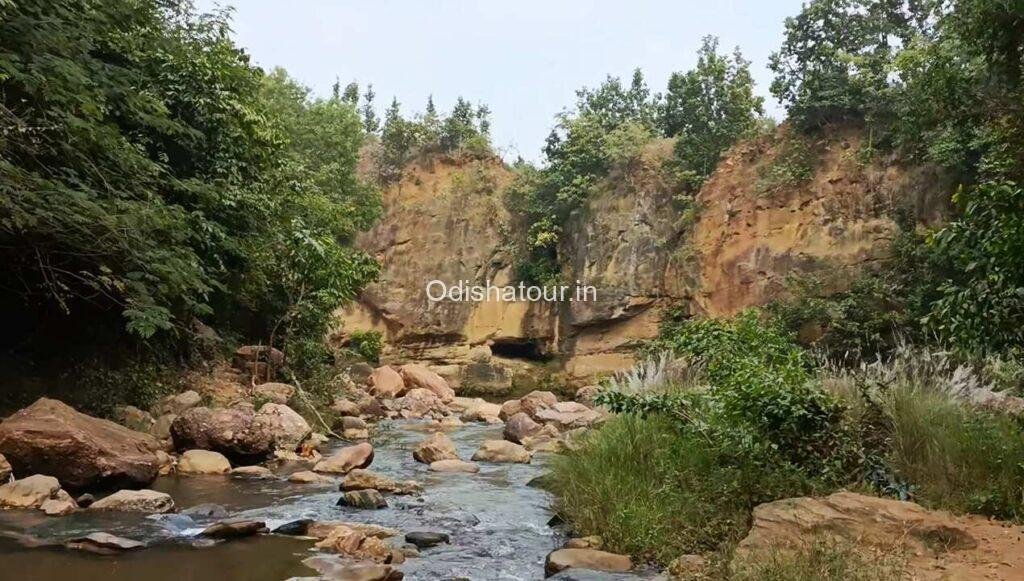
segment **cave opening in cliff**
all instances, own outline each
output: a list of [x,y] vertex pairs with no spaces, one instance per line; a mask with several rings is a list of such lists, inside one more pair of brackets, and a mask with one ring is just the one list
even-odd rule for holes
[[551,358],[546,351],[542,342],[536,339],[522,338],[508,339],[496,340],[490,347],[492,355],[496,357],[508,359],[516,359],[532,361],[546,361]]

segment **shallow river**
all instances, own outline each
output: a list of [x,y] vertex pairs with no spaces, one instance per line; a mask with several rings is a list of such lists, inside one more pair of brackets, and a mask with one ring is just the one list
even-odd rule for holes
[[[406,579],[542,579],[545,554],[563,545],[566,537],[558,530],[548,526],[551,495],[526,483],[545,472],[545,454],[537,454],[531,464],[481,464],[479,474],[433,473],[412,459],[412,448],[428,434],[423,424],[403,422],[384,429],[374,440],[375,457],[370,469],[398,480],[415,479],[425,486],[422,495],[388,496],[389,507],[381,510],[362,510],[336,506],[338,487],[292,484],[285,481],[244,481],[220,477],[161,477],[151,488],[171,494],[180,510],[208,502],[225,506],[232,519],[263,519],[270,528],[301,518],[363,522],[388,526],[403,531],[436,531],[448,533],[452,542],[423,550],[420,557],[407,559],[401,567]],[[47,517],[36,511],[0,511],[0,531],[8,535],[27,535],[49,543],[103,531],[148,543],[149,548],[116,556],[100,556],[54,547],[29,548],[9,538],[0,537],[0,579],[111,581],[280,580],[292,577],[315,577],[318,573],[301,562],[318,553],[310,541],[271,535],[198,547],[194,535],[216,519],[175,514],[146,516],[82,511],[66,517]],[[463,459],[468,459],[486,438],[501,438],[501,426],[470,424],[448,432]],[[572,579],[625,578],[574,573]]]

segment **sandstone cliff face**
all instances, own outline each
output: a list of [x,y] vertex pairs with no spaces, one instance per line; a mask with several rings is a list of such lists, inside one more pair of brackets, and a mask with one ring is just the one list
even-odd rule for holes
[[597,301],[579,301],[561,304],[561,320],[564,326],[565,370],[572,379],[581,381],[598,374],[615,371],[632,365],[635,342],[656,336],[663,311],[669,306],[690,303],[695,282],[696,264],[688,242],[692,225],[674,204],[672,182],[663,162],[671,158],[673,141],[665,139],[650,143],[640,157],[627,167],[617,168],[599,186],[586,208],[576,214],[568,224],[560,255],[566,258],[562,268],[568,280],[577,280],[597,288]]
[[429,301],[426,291],[427,284],[434,279],[451,286],[461,281],[483,285],[489,280],[497,286],[512,283],[512,261],[508,252],[509,216],[502,201],[503,190],[511,180],[511,173],[498,158],[476,159],[438,156],[418,160],[407,167],[401,180],[383,192],[385,213],[377,226],[359,238],[358,244],[378,260],[383,267],[380,281],[366,288],[357,302],[336,313],[342,323],[334,338],[341,340],[348,331],[375,329],[385,334],[389,347],[386,358],[393,361],[420,360],[432,363],[455,385],[460,385],[465,371],[477,382],[509,387],[511,378],[506,366],[491,367],[488,344],[504,342],[514,344],[530,341],[554,343],[554,317],[542,307],[524,302],[485,301],[479,302]]
[[746,307],[766,303],[783,293],[786,276],[825,270],[853,275],[857,269],[886,258],[890,242],[898,231],[897,216],[902,213],[918,223],[937,224],[945,212],[951,185],[936,168],[902,166],[892,156],[863,162],[863,135],[855,128],[835,129],[807,146],[812,170],[810,179],[794,185],[766,189],[763,178],[773,164],[778,164],[788,138],[785,126],[774,135],[739,144],[732,149],[697,197],[701,212],[692,242],[700,262],[695,311],[711,316],[731,315]]
[[634,343],[654,336],[667,307],[682,308],[697,316],[723,316],[779,298],[790,275],[820,271],[853,273],[885,258],[901,213],[925,224],[939,221],[945,211],[950,185],[933,168],[901,166],[894,158],[863,157],[862,136],[856,128],[835,129],[807,145],[810,178],[766,185],[765,176],[783,160],[793,140],[784,126],[773,135],[738,144],[726,155],[687,213],[674,198],[673,182],[663,162],[672,156],[671,140],[651,142],[637,161],[613,171],[597,188],[586,206],[568,220],[560,250],[565,278],[597,287],[597,300],[544,304],[504,302],[429,302],[424,290],[428,280],[511,283],[513,266],[509,251],[518,235],[502,202],[503,189],[511,180],[511,172],[496,159],[481,160],[442,158],[418,161],[408,168],[402,181],[385,192],[385,217],[359,243],[383,264],[382,280],[365,291],[359,303],[339,313],[341,338],[350,330],[376,328],[386,333],[392,360],[425,360],[456,385],[474,383],[507,390],[511,376],[529,365],[522,360],[544,353],[555,354],[568,379],[577,385],[632,364]]

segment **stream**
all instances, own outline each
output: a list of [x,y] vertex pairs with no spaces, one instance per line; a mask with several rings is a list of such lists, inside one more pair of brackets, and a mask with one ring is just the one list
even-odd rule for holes
[[[309,540],[269,535],[214,544],[199,541],[193,536],[214,521],[236,519],[262,519],[270,529],[301,518],[363,522],[395,528],[402,532],[431,531],[449,533],[452,542],[424,549],[419,557],[409,558],[399,567],[408,579],[490,579],[513,580],[542,579],[546,554],[564,545],[565,533],[549,526],[551,494],[526,484],[544,473],[547,455],[538,453],[531,464],[481,464],[478,474],[436,473],[412,458],[412,448],[432,431],[423,422],[402,421],[383,427],[372,441],[376,456],[369,469],[398,480],[414,479],[425,487],[421,494],[406,496],[387,495],[388,509],[366,510],[335,506],[340,495],[336,485],[294,484],[285,480],[247,481],[218,476],[160,477],[150,488],[171,494],[179,510],[210,502],[228,510],[230,519],[192,516],[183,514],[149,515],[82,510],[66,517],[47,517],[38,511],[2,511],[0,519],[0,579],[111,581],[280,580],[292,577],[317,577],[318,572],[301,562],[309,557],[322,554],[326,560],[342,558],[319,552]],[[47,546],[30,548],[10,537],[23,535],[53,543],[101,531],[148,543],[148,548],[109,557]],[[501,439],[502,425],[467,424],[448,432],[462,459],[469,459],[484,439]],[[636,579],[640,575],[593,575],[581,571],[560,579]],[[324,448],[325,457],[346,443],[333,441]]]

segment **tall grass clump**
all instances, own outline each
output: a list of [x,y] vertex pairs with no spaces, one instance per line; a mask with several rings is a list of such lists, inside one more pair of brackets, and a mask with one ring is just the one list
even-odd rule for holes
[[1024,423],[1018,416],[998,410],[998,404],[980,408],[976,394],[983,394],[997,402],[1004,396],[989,383],[984,369],[976,370],[948,354],[901,346],[890,358],[847,371],[830,370],[826,385],[849,400],[852,385],[858,385],[860,403],[851,402],[851,409],[875,408],[880,414],[880,420],[869,425],[865,418],[861,423],[875,431],[865,434],[863,439],[875,441],[874,448],[891,473],[903,483],[909,498],[930,507],[950,510],[960,513],[975,513],[1018,522],[1024,521]]
[[752,506],[782,497],[811,493],[814,488],[807,475],[786,464],[767,464],[720,447],[698,433],[680,430],[677,419],[662,413],[646,415],[624,414],[609,421],[599,430],[589,435],[576,450],[554,457],[552,487],[558,498],[558,511],[578,532],[600,534],[604,545],[612,550],[636,555],[665,564],[681,554],[713,551],[738,540],[747,530]]
[[731,564],[731,571],[724,576],[731,581],[897,581],[905,579],[905,556],[897,552],[889,554],[867,554],[848,544],[826,538],[817,538],[796,550],[776,550]]

